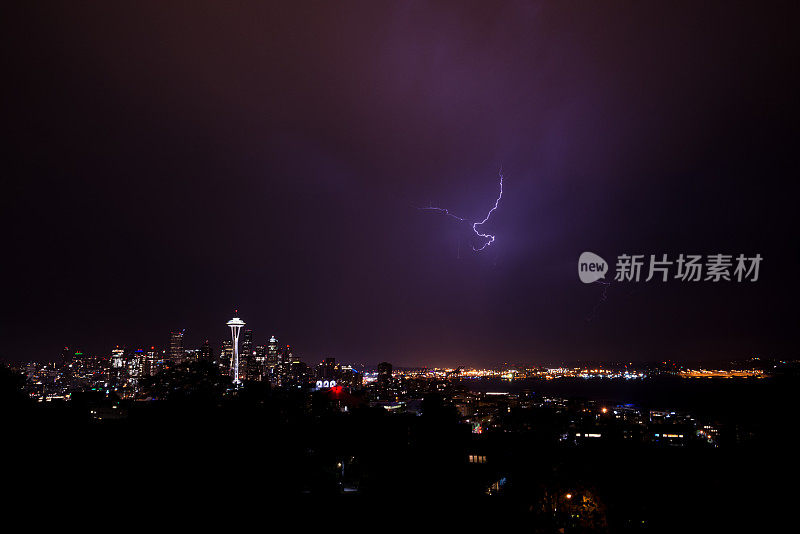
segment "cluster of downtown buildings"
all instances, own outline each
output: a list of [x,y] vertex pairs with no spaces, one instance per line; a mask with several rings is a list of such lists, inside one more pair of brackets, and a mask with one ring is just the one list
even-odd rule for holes
[[161,372],[200,362],[210,364],[217,368],[221,376],[230,378],[230,384],[235,387],[248,382],[268,382],[273,387],[302,388],[318,380],[325,383],[326,388],[337,384],[351,388],[360,388],[364,375],[351,366],[337,363],[334,358],[326,358],[314,368],[302,361],[289,345],[281,345],[275,335],[271,336],[266,344],[255,344],[252,330],[243,328],[243,321],[233,332],[231,339],[224,340],[218,349],[207,339],[197,348],[187,348],[184,343],[185,330],[170,332],[168,347],[161,349],[155,346],[131,350],[118,346],[105,355],[86,354],[80,349],[62,348],[60,363],[26,363],[21,371],[27,376],[29,393],[37,400],[44,401],[68,399],[72,392],[91,389],[113,392],[122,399],[135,399],[148,396],[147,381]]

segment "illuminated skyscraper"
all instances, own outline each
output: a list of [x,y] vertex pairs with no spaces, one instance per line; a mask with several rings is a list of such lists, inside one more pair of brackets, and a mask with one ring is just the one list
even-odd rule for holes
[[360,388],[362,385],[362,375],[355,370],[351,365],[340,365],[337,374],[337,383],[352,388]]
[[209,340],[205,340],[200,349],[200,360],[207,362],[212,362],[213,360],[212,349]]
[[128,359],[127,363],[128,379],[129,384],[134,390],[138,389],[140,380],[143,375],[144,365],[146,354],[143,349],[137,349]]
[[300,360],[299,356],[296,356],[291,353],[289,346],[286,346],[287,351],[284,357],[282,376],[280,385],[284,386],[301,388],[307,385],[309,377],[308,366]]
[[336,374],[337,368],[335,358],[325,358],[324,361],[319,364],[317,370],[317,378],[323,380],[329,380],[338,379],[337,372]]
[[266,372],[266,356],[267,348],[264,346],[255,346],[253,350],[253,364],[248,371],[250,381],[251,380],[260,381],[265,380]]
[[226,323],[231,328],[233,352],[232,371],[233,383],[237,385],[241,384],[239,373],[239,337],[241,329],[246,323],[237,317],[235,317]]
[[122,386],[124,384],[127,373],[126,366],[125,349],[118,346],[111,351],[109,375],[109,380],[111,384],[115,389]]
[[240,377],[249,379],[253,370],[253,345],[252,341],[253,337],[253,333],[251,329],[243,329],[241,336],[241,347],[239,364],[240,370],[239,368]]
[[278,362],[276,369],[277,385],[286,385],[291,368],[291,364],[294,358],[292,354],[290,346],[287,345],[283,348],[278,350],[277,356]]
[[149,350],[146,351],[143,368],[143,374],[146,376],[154,376],[163,369],[163,360],[159,355],[159,353],[154,346],[151,346]]
[[270,338],[267,347],[267,358],[266,362],[268,367],[273,368],[278,365],[278,341],[273,334]]
[[277,384],[278,368],[278,339],[273,335],[270,338],[266,347],[266,354],[263,372],[266,380],[268,380],[275,385]]
[[380,362],[377,368],[378,372],[377,381],[377,386],[376,390],[378,394],[378,398],[384,400],[392,398],[392,365],[387,362]]
[[170,336],[169,353],[169,358],[176,364],[182,363],[184,359],[183,340],[185,330],[171,332]]
[[117,369],[125,367],[125,349],[118,346],[111,351],[111,367]]
[[377,381],[380,386],[387,387],[391,381],[392,377],[392,364],[387,362],[380,362],[377,368],[378,372]]
[[222,348],[218,362],[219,368],[221,374],[230,374],[232,366],[233,356],[233,345],[231,340],[224,340],[222,344]]

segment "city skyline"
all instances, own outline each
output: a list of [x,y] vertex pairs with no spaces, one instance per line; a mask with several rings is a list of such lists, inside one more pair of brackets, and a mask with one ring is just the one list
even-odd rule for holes
[[[185,341],[186,328],[169,332],[168,339],[164,344],[136,344],[120,343],[98,350],[88,350],[85,344],[77,343],[60,347],[59,354],[43,360],[28,359],[24,360],[0,360],[0,363],[12,364],[35,363],[61,363],[79,355],[113,360],[116,354],[126,357],[143,351],[158,354],[176,364],[182,364],[190,359],[216,361],[229,350],[228,358],[233,369],[233,359],[236,354],[230,334],[226,337],[200,336],[201,342]],[[664,361],[657,359],[632,361],[616,358],[601,360],[596,359],[552,360],[547,361],[532,359],[486,361],[483,365],[474,365],[463,362],[439,365],[428,362],[418,362],[413,365],[398,364],[395,368],[408,370],[431,369],[499,370],[520,367],[531,369],[558,368],[565,365],[571,368],[587,368],[593,364],[610,365],[629,365],[633,368],[661,363],[674,365],[748,362],[759,361],[787,362],[796,358],[783,358],[760,354],[743,357],[710,357],[702,359],[669,359]],[[294,353],[303,361],[323,363],[328,360],[338,360],[359,366],[363,369],[378,369],[381,363],[386,363],[385,358],[376,357],[371,360],[360,360],[330,353],[316,354],[299,353],[296,343],[280,343],[281,339],[274,334],[254,336],[252,327],[244,328],[246,323],[236,316],[225,325],[231,328],[231,322],[240,321],[236,324],[246,338],[240,345],[239,358],[255,357],[264,359],[268,354],[275,357],[279,352]],[[240,338],[238,332],[233,340]]]

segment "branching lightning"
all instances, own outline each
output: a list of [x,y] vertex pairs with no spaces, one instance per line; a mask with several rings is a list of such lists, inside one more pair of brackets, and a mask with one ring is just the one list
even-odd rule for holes
[[[475,235],[485,241],[482,246],[477,249],[473,243],[472,247],[475,252],[483,250],[492,244],[495,240],[495,235],[481,232],[477,228],[487,223],[493,213],[498,207],[503,194],[503,176],[502,169],[498,172],[499,180],[499,193],[492,208],[489,211],[483,220],[471,223],[472,229]],[[470,223],[467,219],[458,216],[450,212],[448,209],[438,207],[431,206],[418,209],[432,211],[437,211],[455,219],[461,222]]]

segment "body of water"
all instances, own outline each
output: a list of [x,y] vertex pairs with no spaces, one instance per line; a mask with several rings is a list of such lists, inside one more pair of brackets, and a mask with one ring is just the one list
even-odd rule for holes
[[629,380],[621,379],[600,379],[562,378],[550,380],[534,379],[505,380],[497,378],[461,379],[460,383],[473,392],[502,392],[517,393],[528,390],[540,395],[568,398],[583,398],[611,404],[634,404],[644,409],[686,411],[702,416],[716,418],[751,419],[761,414],[793,411],[799,384],[794,380],[781,380],[768,378],[752,379],[688,379],[676,377],[660,377],[654,378]]

